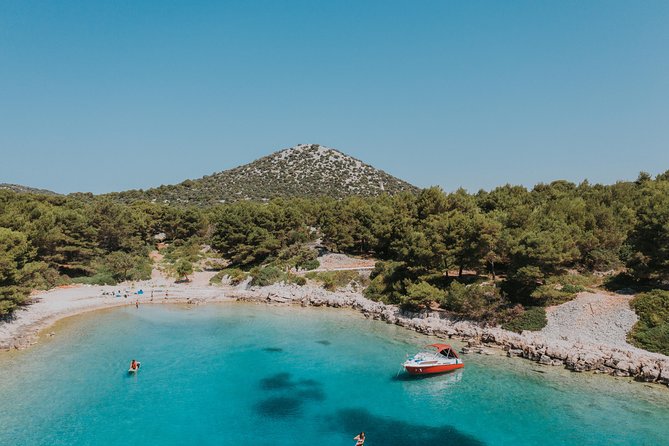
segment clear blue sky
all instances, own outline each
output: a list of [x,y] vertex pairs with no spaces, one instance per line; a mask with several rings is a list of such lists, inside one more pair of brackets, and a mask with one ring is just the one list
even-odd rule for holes
[[669,169],[669,1],[344,1],[78,1],[3,0],[0,4],[0,181],[47,188],[60,192],[84,191],[103,192],[169,184],[227,169],[297,143],[318,143],[336,148],[420,186],[439,185],[449,191],[461,186],[473,191],[507,183],[528,185],[559,179],[611,183],[619,179],[634,179],[641,170],[656,174]]

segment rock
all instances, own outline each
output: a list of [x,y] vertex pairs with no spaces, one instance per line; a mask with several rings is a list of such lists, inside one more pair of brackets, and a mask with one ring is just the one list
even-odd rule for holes
[[452,320],[445,313],[429,311],[417,312],[402,312],[398,307],[368,300],[357,290],[330,292],[323,289],[309,286],[301,287],[282,284],[245,291],[242,300],[278,303],[299,303],[304,306],[350,307],[360,311],[366,318],[380,320],[419,332],[443,338],[460,338],[468,345],[462,350],[463,354],[494,354],[491,350],[483,347],[489,345],[504,348],[508,357],[523,357],[547,365],[563,366],[576,372],[591,371],[619,376],[632,376],[637,379],[669,384],[669,360],[653,353],[641,351],[626,344],[620,336],[621,329],[633,325],[637,317],[627,308],[624,313],[616,313],[604,321],[594,321],[584,328],[574,318],[585,308],[587,313],[598,310],[605,296],[589,294],[561,306],[557,331],[526,332],[519,334],[506,331],[498,327],[483,326],[474,322]]
[[523,355],[523,350],[519,349],[509,349],[507,352],[507,356],[510,357],[519,357]]
[[542,354],[538,362],[543,365],[552,365],[552,360],[548,355]]
[[461,352],[464,354],[481,353],[483,352],[483,348],[479,346],[466,346],[462,348]]
[[648,365],[641,367],[640,376],[643,380],[653,382],[657,380],[660,374],[659,369],[655,366],[651,365]]
[[658,382],[665,383],[669,384],[669,364],[661,364],[661,366],[659,370]]
[[546,355],[551,356],[549,357],[554,358],[562,360],[566,359],[568,356],[568,352],[565,348],[558,346],[551,346],[546,348]]
[[615,371],[616,370],[612,368],[604,365],[600,365],[594,372],[597,373],[610,374],[608,375],[614,374]]
[[615,368],[620,371],[628,373],[628,374],[635,369],[632,364],[626,361],[621,361],[617,363]]

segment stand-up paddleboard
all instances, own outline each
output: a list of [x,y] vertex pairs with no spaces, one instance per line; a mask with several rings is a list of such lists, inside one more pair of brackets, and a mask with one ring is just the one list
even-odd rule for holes
[[141,366],[141,364],[138,360],[137,364],[137,368],[135,369],[130,368],[128,371],[128,373],[137,373]]

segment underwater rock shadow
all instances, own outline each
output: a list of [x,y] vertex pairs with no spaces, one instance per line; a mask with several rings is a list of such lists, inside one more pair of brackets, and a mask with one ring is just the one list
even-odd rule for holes
[[282,348],[274,347],[268,347],[261,349],[266,352],[275,353],[283,352],[284,351]]
[[408,423],[401,420],[379,417],[364,409],[356,408],[338,410],[333,417],[333,428],[338,431],[344,430],[348,433],[355,434],[363,430],[370,443],[388,446],[402,446],[414,444],[420,444],[464,446],[485,446],[484,442],[460,431],[455,427],[448,425],[438,427]]
[[255,406],[258,413],[267,418],[279,419],[294,418],[300,416],[304,402],[302,399],[293,397],[280,397],[271,397],[261,401]]
[[306,389],[298,391],[297,394],[298,397],[304,400],[315,401],[324,401],[326,398],[325,393],[319,388],[314,388],[312,389]]
[[256,411],[261,415],[268,418],[279,419],[295,418],[301,416],[302,409],[305,404],[311,402],[323,402],[326,398],[326,393],[322,390],[323,384],[315,379],[304,379],[297,381],[293,380],[291,373],[283,372],[265,378],[260,381],[260,387],[264,390],[280,393],[278,396],[272,396],[262,400],[255,405]]
[[295,387],[295,384],[292,380],[290,373],[283,372],[285,373],[279,373],[266,378],[260,379],[260,387],[265,390],[278,390],[291,389]]
[[287,372],[282,372],[267,377],[260,380],[260,388],[264,390],[270,390],[275,391],[299,389],[299,390],[307,395],[311,392],[318,391],[322,392],[323,383],[314,379],[302,379],[298,381],[294,380],[293,379],[291,374]]
[[316,343],[326,346],[328,346],[332,344],[330,341],[326,340],[318,340],[320,341],[316,341]]

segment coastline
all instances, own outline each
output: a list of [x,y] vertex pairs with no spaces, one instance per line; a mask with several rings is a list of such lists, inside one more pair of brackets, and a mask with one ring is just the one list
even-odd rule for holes
[[[54,289],[36,294],[34,303],[20,310],[11,321],[0,322],[0,351],[28,348],[38,342],[39,336],[59,320],[87,312],[136,304],[202,304],[237,301],[258,302],[279,305],[346,307],[359,311],[367,318],[384,321],[424,334],[446,339],[457,338],[467,343],[462,352],[490,354],[488,347],[505,351],[507,356],[521,357],[545,366],[560,366],[575,372],[590,372],[633,378],[638,381],[658,383],[669,386],[669,357],[636,348],[620,340],[620,333],[625,333],[625,325],[634,321],[615,322],[614,343],[599,339],[593,343],[575,336],[564,336],[561,332],[575,330],[563,320],[539,332],[513,333],[497,327],[485,327],[470,321],[455,321],[438,312],[405,313],[394,306],[368,300],[358,291],[352,289],[330,292],[315,286],[273,285],[267,287],[227,286],[211,286],[208,282],[213,273],[196,273],[191,283],[175,284],[156,272],[150,281],[112,286],[96,286],[82,285]],[[593,304],[601,295],[582,292],[576,300],[563,305],[570,315],[578,304],[588,304],[594,318]],[[609,319],[591,321],[598,330],[604,323],[612,325]],[[570,322],[584,327],[588,322],[575,317]],[[121,298],[106,294],[120,290]],[[132,294],[143,289],[143,295]],[[604,295],[604,300],[617,298]],[[553,310],[561,307],[549,308],[549,317]]]

